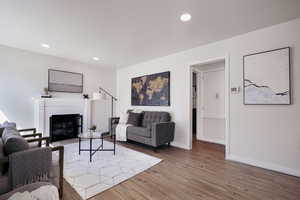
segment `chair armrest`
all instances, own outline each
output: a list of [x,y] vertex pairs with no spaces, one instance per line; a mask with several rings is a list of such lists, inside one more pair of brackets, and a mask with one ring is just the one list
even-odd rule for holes
[[118,124],[120,119],[119,117],[110,117],[109,120],[108,128],[110,129],[108,129],[111,135],[115,134],[114,133],[113,126],[114,124]]
[[164,122],[160,123],[153,123],[151,128],[151,132],[153,139],[153,141],[152,142],[155,147],[168,143],[174,140],[175,124],[174,122]]
[[[30,128],[28,129],[19,129],[18,132],[27,132],[31,131],[32,133],[33,134],[28,134],[20,135],[24,138],[35,137],[40,137],[40,138],[42,137],[42,133],[36,133],[36,128]],[[41,146],[41,142],[40,141],[38,145],[39,147]]]
[[64,146],[55,146],[50,148],[52,149],[50,150],[54,151],[58,151],[59,153],[59,171],[60,169],[59,174],[59,194],[62,199],[63,193],[63,177],[64,161]]
[[33,132],[34,135],[36,132],[36,128],[29,128],[27,129],[19,129],[18,132],[30,132],[28,131]]
[[51,153],[51,148],[49,147],[45,147],[43,148],[31,148],[26,150],[13,153],[9,155],[9,162],[10,180],[12,185],[12,189],[16,189],[14,188],[21,186],[38,177],[39,177],[45,173],[49,174],[50,171],[52,166]]
[[36,133],[32,134],[20,135],[24,138],[33,137],[37,137],[41,138],[42,137],[42,133]]
[[111,123],[112,124],[118,124],[120,119],[120,117],[110,117],[109,120]]
[[41,137],[37,138],[27,139],[27,142],[30,143],[35,142],[39,142],[39,147],[41,147],[41,145],[42,141],[46,141],[46,146],[48,147],[50,143],[50,137]]

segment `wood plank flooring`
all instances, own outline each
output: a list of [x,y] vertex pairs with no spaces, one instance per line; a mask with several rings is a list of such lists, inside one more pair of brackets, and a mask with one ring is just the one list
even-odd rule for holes
[[[173,147],[162,147],[158,153],[154,153],[150,148],[137,144],[122,144],[126,147],[152,155],[164,159],[161,163],[130,179],[122,183],[91,198],[91,200],[191,200],[195,199],[216,200],[227,200],[231,199],[254,200],[258,199],[263,200],[300,200],[300,178],[290,176],[234,162],[224,160],[224,148],[219,145],[205,143],[198,141],[194,141],[192,151],[183,150]],[[66,181],[65,183],[64,196],[63,200],[81,200],[79,196]]]

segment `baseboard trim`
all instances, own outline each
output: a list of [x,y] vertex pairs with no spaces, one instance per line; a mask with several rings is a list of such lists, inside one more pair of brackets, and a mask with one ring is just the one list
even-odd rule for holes
[[202,139],[197,138],[197,140],[207,142],[216,144],[225,145],[225,142],[221,141],[216,141],[208,139],[204,139],[200,138]]
[[172,146],[183,149],[188,150],[192,150],[190,148],[182,144],[176,142],[172,142],[171,145]]
[[227,156],[226,159],[229,160],[246,164],[253,166],[258,167],[265,169],[274,171],[289,175],[293,176],[300,177],[300,171],[298,170],[293,169],[278,165],[261,161],[256,160],[242,157],[230,154],[230,155]]

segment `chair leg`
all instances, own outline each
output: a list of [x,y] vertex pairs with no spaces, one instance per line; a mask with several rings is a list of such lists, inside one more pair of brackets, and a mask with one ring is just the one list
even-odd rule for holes
[[169,141],[168,144],[169,148],[171,146]]
[[63,199],[63,190],[62,192],[63,188],[62,188],[60,189],[59,190],[59,195],[60,199]]

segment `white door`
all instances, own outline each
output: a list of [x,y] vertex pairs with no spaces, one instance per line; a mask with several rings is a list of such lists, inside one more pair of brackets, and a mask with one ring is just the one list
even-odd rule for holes
[[221,144],[225,144],[225,72],[224,68],[220,68],[216,69],[203,71],[200,74],[200,78],[199,101],[198,106],[199,104],[199,111],[198,116],[200,116],[198,122],[198,130],[197,139],[201,140]]

